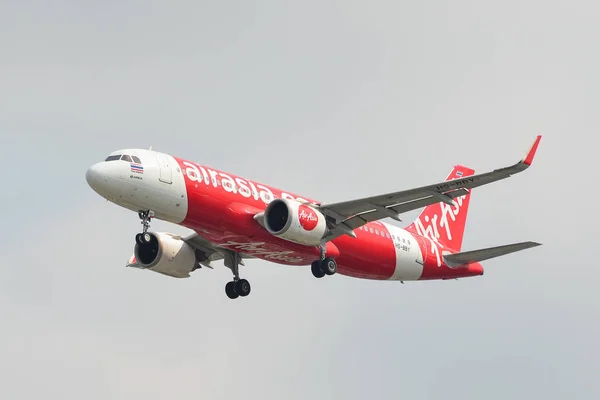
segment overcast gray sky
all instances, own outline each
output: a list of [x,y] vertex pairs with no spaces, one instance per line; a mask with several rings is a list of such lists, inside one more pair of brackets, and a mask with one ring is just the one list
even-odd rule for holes
[[[94,2],[0,1],[0,154],[2,162],[0,253],[0,396],[5,399],[115,399],[332,399],[415,399],[599,398],[600,273],[595,249],[599,237],[597,203],[600,68],[598,2],[516,1],[232,1],[228,2],[107,0]],[[517,162],[538,133],[544,134],[533,168],[517,176],[474,191],[463,246],[472,249],[526,240],[541,241],[545,246],[485,262],[485,276],[457,281],[400,283],[367,281],[338,276],[316,281],[308,268],[288,268],[261,261],[248,262],[242,273],[252,284],[251,296],[232,302],[223,293],[231,272],[224,268],[198,271],[188,280],[178,280],[145,271],[124,268],[141,225],[136,215],[98,197],[85,183],[85,169],[114,150],[127,147],[153,148],[324,201],[338,201],[437,182],[458,162],[482,172]],[[152,228],[187,234],[184,228],[154,221]],[[406,225],[417,212],[405,214]]]

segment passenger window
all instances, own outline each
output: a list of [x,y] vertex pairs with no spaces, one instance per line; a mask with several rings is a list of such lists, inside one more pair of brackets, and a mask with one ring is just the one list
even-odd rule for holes
[[132,156],[133,161],[136,163],[141,164],[141,160],[137,157],[136,156]]
[[113,155],[108,157],[107,157],[105,161],[110,161],[119,160],[121,157],[121,155]]
[[130,156],[128,155],[123,155],[121,159],[122,160],[129,162],[132,162],[132,160]]

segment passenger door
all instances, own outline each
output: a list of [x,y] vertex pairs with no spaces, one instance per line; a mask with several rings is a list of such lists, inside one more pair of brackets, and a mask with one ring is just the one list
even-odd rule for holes
[[160,173],[159,178],[160,181],[168,184],[172,184],[172,170],[169,159],[165,154],[159,153],[155,153],[158,161]]

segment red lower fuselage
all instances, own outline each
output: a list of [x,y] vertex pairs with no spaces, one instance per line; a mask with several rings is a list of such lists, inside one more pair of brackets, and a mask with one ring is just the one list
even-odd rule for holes
[[[305,266],[319,258],[319,248],[298,244],[272,235],[255,220],[254,216],[265,209],[269,201],[275,198],[301,199],[314,203],[318,202],[237,176],[181,159],[175,158],[184,179],[187,198],[187,213],[180,225],[192,229],[207,240],[226,248],[279,264]],[[449,279],[481,275],[484,269],[477,263],[452,269],[443,261],[442,254],[454,253],[458,250],[446,248],[427,237],[423,237],[415,232],[378,221],[373,221],[354,231],[356,239],[345,234],[327,243],[326,251],[328,256],[336,259],[339,273],[358,278],[382,280],[416,280]]]

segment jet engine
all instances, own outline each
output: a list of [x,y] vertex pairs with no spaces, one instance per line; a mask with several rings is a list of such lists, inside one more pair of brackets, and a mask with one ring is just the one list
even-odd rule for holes
[[180,278],[189,277],[189,273],[197,268],[199,261],[197,257],[195,249],[184,241],[178,236],[168,233],[159,233],[147,232],[137,236],[133,255],[128,266],[146,269],[169,276]]
[[273,235],[289,241],[301,244],[314,246],[319,245],[321,240],[327,232],[326,220],[323,214],[309,205],[301,203],[295,200],[287,199],[276,199],[271,201],[264,212],[264,224],[266,229]]

